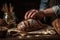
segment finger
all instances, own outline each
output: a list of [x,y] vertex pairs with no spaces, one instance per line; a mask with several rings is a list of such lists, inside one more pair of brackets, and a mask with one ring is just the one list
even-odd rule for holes
[[24,17],[24,19],[28,19],[28,14],[29,14],[31,10],[29,11],[27,11]]
[[1,10],[2,11],[4,12],[5,11],[4,4],[3,5],[3,6]]
[[31,10],[28,16],[28,18],[31,18],[31,15],[35,13],[34,12],[37,10]]
[[8,7],[6,3],[5,5],[4,8],[5,6],[5,11],[8,12]]
[[24,17],[26,19],[28,19],[28,14],[31,12],[29,11],[27,12],[26,13]]
[[37,15],[38,11],[35,11],[31,16],[31,18],[33,18]]
[[37,13],[33,13],[31,16],[31,18],[34,18],[36,14]]
[[11,4],[10,2],[9,7],[10,7],[9,10],[11,9]]
[[9,7],[10,5],[9,11],[12,12],[13,12],[13,6],[11,4],[10,2],[10,4]]
[[10,2],[10,9],[13,9],[13,7]]
[[4,6],[6,10],[8,9],[7,4],[4,5],[6,6]]

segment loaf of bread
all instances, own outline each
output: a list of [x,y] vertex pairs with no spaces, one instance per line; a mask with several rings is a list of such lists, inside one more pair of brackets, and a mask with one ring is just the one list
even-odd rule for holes
[[17,25],[17,30],[19,30],[24,36],[26,33],[27,32],[39,30],[42,28],[42,23],[40,21],[32,19],[27,19],[29,20],[25,20],[21,22]]
[[31,19],[27,19],[27,20],[22,21],[17,25],[17,29],[20,33],[21,36],[23,36],[27,35],[27,32],[37,31],[41,29],[44,29],[48,26],[46,24],[42,24],[40,21],[40,20]]
[[27,19],[29,20],[25,20],[21,22],[17,25],[17,29],[21,31],[33,31],[41,28],[42,24],[41,22],[40,24],[40,22],[33,19]]

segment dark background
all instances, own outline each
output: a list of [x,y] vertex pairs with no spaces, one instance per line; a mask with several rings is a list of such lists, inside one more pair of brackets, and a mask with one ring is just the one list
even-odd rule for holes
[[3,18],[3,14],[4,15],[2,11],[1,10],[3,4],[7,3],[9,5],[10,2],[14,7],[14,11],[16,16],[18,20],[17,22],[22,21],[24,18],[25,13],[29,10],[32,9],[39,9],[39,6],[40,0],[0,0],[0,18]]

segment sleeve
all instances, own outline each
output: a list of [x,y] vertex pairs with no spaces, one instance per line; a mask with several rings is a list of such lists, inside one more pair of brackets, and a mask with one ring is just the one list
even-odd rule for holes
[[57,6],[53,6],[52,8],[56,16],[60,16],[60,5],[55,5]]
[[41,0],[40,6],[39,10],[43,10],[47,8],[49,3],[49,0]]

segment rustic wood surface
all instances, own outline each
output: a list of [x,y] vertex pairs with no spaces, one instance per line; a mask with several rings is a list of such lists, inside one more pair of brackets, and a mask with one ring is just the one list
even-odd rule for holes
[[23,38],[16,37],[12,37],[0,38],[0,40],[59,40],[60,38],[60,36],[56,35],[40,35],[39,37],[35,37],[33,34],[32,37],[28,38],[27,37]]

